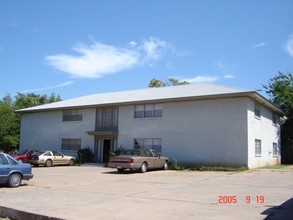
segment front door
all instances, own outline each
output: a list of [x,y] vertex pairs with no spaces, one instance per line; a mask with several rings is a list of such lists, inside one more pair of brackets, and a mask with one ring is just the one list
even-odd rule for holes
[[104,139],[103,142],[103,161],[104,163],[107,162],[109,153],[111,149],[111,139]]

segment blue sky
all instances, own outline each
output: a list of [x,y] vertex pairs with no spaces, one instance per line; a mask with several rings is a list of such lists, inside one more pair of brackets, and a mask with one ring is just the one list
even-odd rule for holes
[[18,93],[59,94],[63,100],[90,94],[146,88],[152,77],[165,81],[170,77],[195,83],[202,82],[230,86],[252,90],[258,90],[280,71],[285,73],[293,71],[293,0],[133,0],[25,0],[0,0],[0,99],[7,94],[14,95]]

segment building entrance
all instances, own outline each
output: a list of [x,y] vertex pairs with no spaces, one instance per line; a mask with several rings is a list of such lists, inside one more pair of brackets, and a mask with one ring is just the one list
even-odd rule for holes
[[108,159],[109,152],[116,149],[116,138],[108,137],[96,137],[96,141],[94,153],[95,157],[95,161],[98,162],[102,163],[106,163]]

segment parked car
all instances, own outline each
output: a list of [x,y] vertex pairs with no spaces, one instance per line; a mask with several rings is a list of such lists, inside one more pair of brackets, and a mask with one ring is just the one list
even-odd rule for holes
[[49,167],[57,165],[70,165],[70,166],[74,165],[75,161],[75,158],[70,156],[67,156],[58,151],[39,151],[34,154],[30,155],[27,162],[35,166],[43,165],[47,167]]
[[22,150],[17,153],[14,155],[13,156],[14,158],[20,162],[27,163],[28,159],[29,156],[37,152],[37,150],[27,149],[23,150]]
[[112,168],[116,168],[118,172],[122,172],[126,169],[134,170],[138,170],[142,173],[146,172],[149,169],[168,169],[169,159],[168,157],[163,157],[158,154],[155,150],[149,149],[132,149],[128,150],[123,150],[119,156],[111,157],[109,159],[108,167]]
[[22,180],[28,180],[32,178],[33,178],[32,169],[30,164],[27,164],[19,162],[9,155],[4,153],[0,153],[0,184],[7,184],[11,187],[17,187],[21,184]]

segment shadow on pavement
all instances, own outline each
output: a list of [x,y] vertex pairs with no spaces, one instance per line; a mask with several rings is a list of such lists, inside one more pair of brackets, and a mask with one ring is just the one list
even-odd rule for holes
[[33,213],[22,211],[15,209],[5,207],[1,207],[0,205],[0,219],[3,218],[8,219],[19,220],[23,220],[27,219],[32,220],[63,220],[63,219],[47,216],[35,214]]
[[293,198],[291,198],[279,206],[275,206],[265,210],[265,211],[260,214],[267,215],[267,217],[263,219],[265,220],[292,220],[293,218]]

